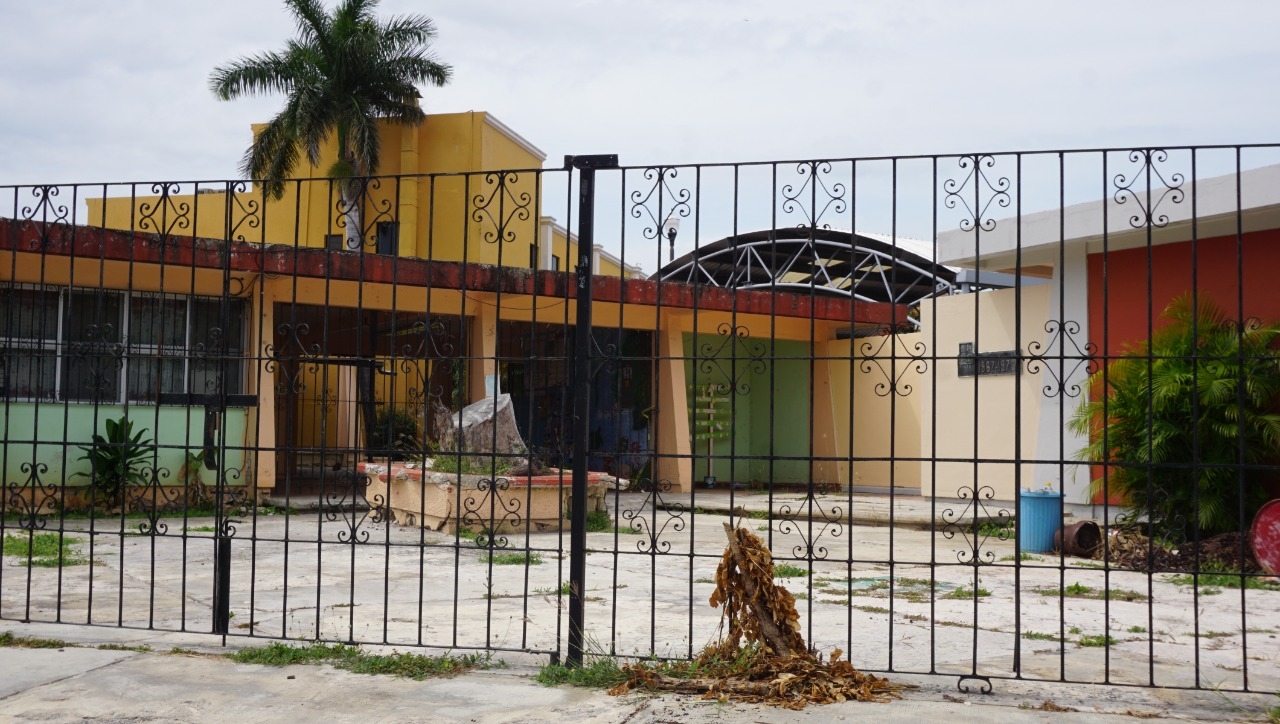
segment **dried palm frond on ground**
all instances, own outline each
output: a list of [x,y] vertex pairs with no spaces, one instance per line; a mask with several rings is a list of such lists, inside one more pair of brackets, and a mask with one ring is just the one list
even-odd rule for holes
[[716,589],[709,602],[714,607],[724,606],[724,617],[728,622],[728,633],[720,642],[710,645],[693,661],[653,665],[642,663],[623,667],[629,678],[609,691],[613,696],[638,688],[702,695],[706,698],[768,704],[798,710],[810,703],[823,704],[852,700],[884,702],[900,697],[899,692],[910,687],[857,671],[848,661],[841,660],[843,652],[836,649],[827,663],[809,651],[802,637],[794,598],[784,587],[775,585],[772,557],[764,542],[747,530],[724,524],[729,542],[716,573]]
[[1241,533],[1225,533],[1200,541],[1198,546],[1190,540],[1172,550],[1159,545],[1152,546],[1150,540],[1135,528],[1115,531],[1108,539],[1105,546],[1099,546],[1094,558],[1107,560],[1112,566],[1139,571],[1186,572],[1213,570],[1241,571],[1247,574],[1257,573],[1261,570],[1256,561],[1248,537]]

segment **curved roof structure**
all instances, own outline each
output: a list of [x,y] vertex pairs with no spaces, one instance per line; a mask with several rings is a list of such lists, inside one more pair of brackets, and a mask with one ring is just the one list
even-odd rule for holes
[[933,255],[929,242],[835,229],[796,227],[747,232],[708,244],[670,262],[650,278],[659,280],[742,289],[765,289],[846,296],[863,301],[914,305],[924,299],[954,291],[957,272],[928,259]]

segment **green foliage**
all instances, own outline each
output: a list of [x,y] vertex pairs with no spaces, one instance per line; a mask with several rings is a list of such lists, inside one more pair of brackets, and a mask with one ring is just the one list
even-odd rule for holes
[[431,469],[438,472],[456,473],[488,476],[505,474],[512,466],[512,461],[506,458],[490,457],[477,457],[464,455],[460,456],[455,453],[443,452],[434,457]]
[[785,563],[774,565],[774,578],[789,578],[807,576],[807,571],[805,568]]
[[122,651],[129,651],[143,653],[151,652],[151,647],[147,645],[132,645],[109,643],[104,643],[94,647],[99,650]]
[[6,631],[0,634],[0,647],[27,648],[65,648],[69,645],[64,641],[55,639],[44,639],[31,637],[17,636],[10,631]]
[[1280,459],[1280,354],[1273,348],[1280,335],[1280,324],[1251,321],[1241,325],[1202,296],[1194,310],[1188,294],[1175,299],[1162,314],[1167,323],[1154,333],[1151,341],[1127,348],[1124,356],[1090,377],[1090,392],[1069,423],[1074,432],[1091,435],[1091,443],[1079,453],[1082,460],[1109,464],[1108,492],[1122,497],[1130,515],[1147,517],[1153,537],[1172,542],[1233,531],[1249,521],[1266,498],[1258,468],[1248,468]]
[[975,590],[964,586],[961,586],[942,596],[943,599],[962,600],[978,597],[978,598],[991,596],[991,592],[987,589],[980,587]]
[[614,532],[614,526],[607,510],[591,510],[586,517],[586,530],[589,532]]
[[1270,578],[1259,575],[1247,575],[1243,576],[1237,572],[1230,571],[1228,567],[1206,563],[1203,566],[1203,571],[1196,575],[1188,573],[1171,575],[1167,580],[1171,583],[1181,586],[1189,586],[1197,583],[1201,588],[1201,594],[1208,594],[1208,590],[1224,588],[1240,589],[1242,585],[1247,589],[1266,590],[1280,590],[1280,583],[1273,582]]
[[545,595],[552,595],[569,596],[571,593],[571,583],[567,581],[561,583],[558,588],[548,588],[544,587],[536,588],[532,591],[536,594]]
[[18,535],[5,535],[3,541],[3,555],[21,558],[20,565],[36,567],[57,567],[88,564],[88,558],[80,555],[78,550],[72,548],[80,539],[61,535],[57,533],[27,533]]
[[420,429],[418,419],[409,411],[402,407],[389,406],[378,411],[374,424],[369,431],[369,442],[374,451],[390,455],[395,459],[402,459],[407,452],[420,451],[423,446],[420,440]]
[[1011,517],[1000,519],[990,519],[979,522],[978,529],[979,534],[985,538],[995,538],[999,540],[1007,540],[1011,538],[1013,533],[1016,519]]
[[1086,597],[1094,591],[1091,588],[1082,584],[1076,582],[1071,584],[1064,589],[1064,594],[1068,596],[1077,597]]
[[430,677],[452,676],[473,669],[505,666],[502,662],[494,663],[488,654],[447,655],[436,657],[396,652],[386,655],[368,654],[353,646],[318,643],[297,647],[281,643],[272,643],[265,647],[243,649],[227,656],[235,662],[276,666],[303,664],[326,664],[355,673],[374,675],[389,675],[420,680]]
[[144,469],[146,462],[156,449],[151,440],[143,440],[146,428],[134,433],[132,421],[123,416],[118,420],[105,420],[106,435],[92,434],[92,446],[79,446],[86,453],[78,459],[89,461],[91,473],[77,473],[75,477],[90,477],[94,504],[112,507],[120,504],[126,486],[144,482]]
[[481,562],[490,562],[494,565],[538,565],[544,563],[541,555],[535,552],[512,551],[512,552],[494,551],[481,556]]
[[562,664],[551,664],[543,667],[535,677],[538,682],[547,686],[556,686],[564,684],[587,688],[610,688],[626,680],[628,675],[622,671],[616,660],[611,657],[600,656],[591,658],[580,667],[571,668]]
[[180,479],[185,486],[187,506],[199,508],[213,508],[215,496],[213,489],[206,485],[201,476],[205,460],[205,450],[195,451],[187,450],[182,468],[180,470]]
[[1078,644],[1083,647],[1108,647],[1114,644],[1115,640],[1110,635],[1084,635],[1078,640]]
[[[312,165],[319,165],[321,145],[335,133],[339,155],[328,173],[333,178],[375,175],[380,159],[378,119],[412,126],[420,124],[425,117],[417,102],[416,85],[442,86],[450,80],[451,67],[437,61],[430,48],[437,32],[432,20],[417,14],[399,15],[380,21],[374,14],[378,0],[342,0],[329,13],[317,0],[284,0],[294,19],[298,34],[280,51],[259,53],[213,69],[209,87],[220,100],[277,93],[286,95],[284,109],[269,121],[255,139],[242,160],[241,169],[251,179],[266,179],[265,189],[273,198],[281,198],[285,185],[279,180],[288,177],[304,153]],[[353,184],[341,184],[345,202],[351,194]]]
[[1034,640],[1060,641],[1060,637],[1056,634],[1044,633],[1031,631],[1027,631],[1022,634],[1023,638]]

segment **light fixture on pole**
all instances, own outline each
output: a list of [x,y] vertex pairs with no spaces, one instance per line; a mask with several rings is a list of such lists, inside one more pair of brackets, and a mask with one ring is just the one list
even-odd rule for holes
[[664,237],[669,241],[669,261],[674,261],[674,249],[675,241],[680,225],[680,218],[674,209],[667,217],[663,224],[662,231]]

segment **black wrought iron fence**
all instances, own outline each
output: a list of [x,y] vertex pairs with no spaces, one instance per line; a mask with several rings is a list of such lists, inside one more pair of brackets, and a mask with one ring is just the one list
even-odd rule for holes
[[754,530],[772,549],[778,581],[796,594],[805,640],[818,651],[839,648],[860,669],[949,675],[986,691],[1000,678],[1265,691],[1277,688],[1279,511],[1279,302],[1270,275],[1280,257],[1280,168],[1272,145],[626,167],[610,156],[568,157],[563,168],[373,177],[345,196],[332,179],[287,179],[278,197],[246,181],[0,187],[0,468],[3,472],[0,618],[257,636],[543,653],[575,664],[592,655],[691,658],[718,634],[719,612],[708,605],[728,523]]

